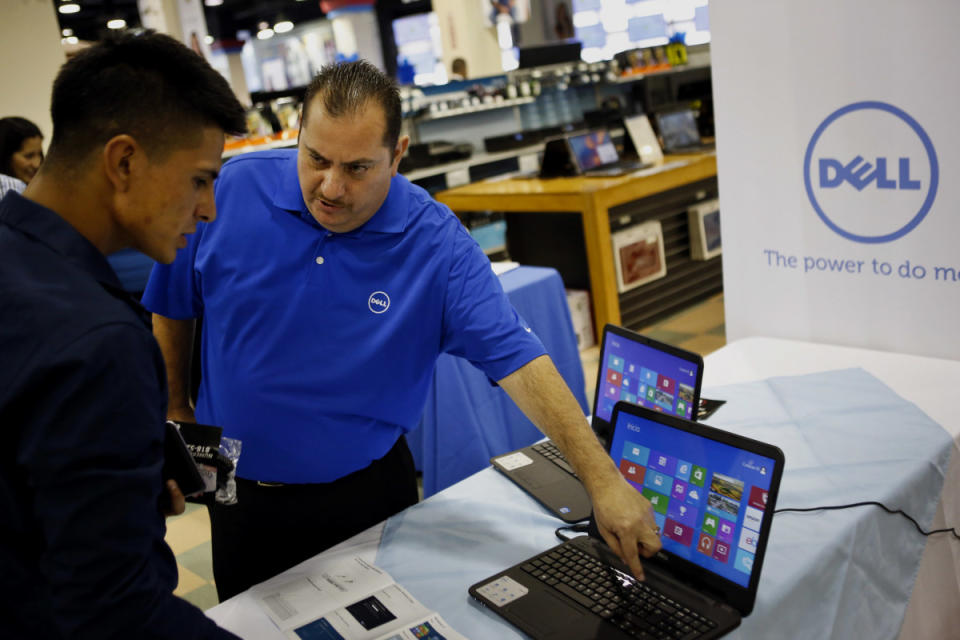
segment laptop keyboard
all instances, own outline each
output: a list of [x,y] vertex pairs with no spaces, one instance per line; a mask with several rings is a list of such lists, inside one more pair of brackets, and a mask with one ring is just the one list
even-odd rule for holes
[[588,609],[632,637],[644,640],[654,639],[689,640],[701,637],[717,626],[714,622],[693,611],[653,588],[619,571],[572,545],[559,546],[523,565],[521,569]]
[[539,453],[555,464],[569,473],[575,476],[577,475],[572,467],[565,458],[557,446],[552,441],[545,441],[532,446],[533,450]]

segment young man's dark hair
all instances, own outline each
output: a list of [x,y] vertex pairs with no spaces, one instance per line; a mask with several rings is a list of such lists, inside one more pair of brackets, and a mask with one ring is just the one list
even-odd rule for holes
[[245,113],[225,79],[201,57],[169,36],[150,32],[119,35],[81,52],[64,64],[54,83],[51,106],[53,134],[46,162],[74,164],[118,134],[130,134],[151,153],[163,154],[182,141],[182,137],[170,134],[210,125],[217,126],[226,133],[239,134],[245,131]]
[[331,116],[335,118],[358,113],[370,100],[381,106],[385,116],[386,126],[382,143],[389,149],[394,149],[399,139],[401,127],[401,103],[398,90],[394,82],[373,65],[365,60],[351,62],[325,66],[314,78],[308,86],[304,97],[302,121],[306,122],[310,106],[315,98],[319,99],[324,110]]
[[42,133],[34,123],[22,117],[5,117],[0,120],[0,173],[10,176],[16,176],[11,164],[12,155],[20,150],[24,141],[29,138],[42,137]]

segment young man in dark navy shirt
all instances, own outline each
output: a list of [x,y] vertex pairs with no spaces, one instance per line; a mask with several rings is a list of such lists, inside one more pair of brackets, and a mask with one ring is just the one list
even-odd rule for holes
[[224,80],[197,55],[167,36],[150,33],[116,38],[85,50],[65,64],[54,83],[51,109],[54,128],[48,159],[23,194],[7,194],[0,204],[0,468],[0,638],[235,638],[172,593],[177,583],[176,559],[164,541],[165,523],[160,503],[172,499],[175,511],[183,512],[183,498],[175,484],[164,486],[161,475],[167,394],[163,360],[143,309],[124,292],[105,255],[130,246],[160,262],[170,263],[198,222],[214,220],[213,181],[219,171],[225,132],[241,132],[245,113]]

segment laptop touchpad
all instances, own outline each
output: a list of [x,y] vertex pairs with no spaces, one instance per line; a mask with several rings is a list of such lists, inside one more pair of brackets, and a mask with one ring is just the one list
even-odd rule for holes
[[523,607],[514,607],[511,613],[521,624],[532,631],[531,635],[542,640],[566,638],[579,638],[596,637],[597,624],[598,620],[586,615],[578,609],[550,591],[535,591],[522,598]]

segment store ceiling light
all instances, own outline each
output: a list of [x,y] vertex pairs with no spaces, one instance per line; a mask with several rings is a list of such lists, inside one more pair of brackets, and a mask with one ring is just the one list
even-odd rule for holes
[[220,6],[223,4],[223,0],[204,0],[204,5],[209,7],[213,7]]
[[64,28],[62,31],[62,36],[67,37],[72,36],[73,34],[73,30],[69,28]]
[[285,33],[291,31],[294,27],[294,23],[288,20],[278,21],[274,26],[273,29],[275,33]]
[[76,36],[68,36],[70,37],[66,37],[62,38],[61,43],[64,44],[72,44],[70,45],[78,44],[79,40]]
[[259,30],[257,34],[257,38],[261,40],[265,40],[274,37],[274,31],[269,28],[264,28]]
[[59,4],[58,11],[63,14],[71,14],[79,12],[81,8],[79,4],[71,3]]
[[112,19],[107,22],[107,27],[110,29],[116,30],[125,28],[127,24],[124,19]]
[[205,43],[209,45],[213,44],[215,40],[214,40],[213,36],[210,35],[206,35],[204,39]]

